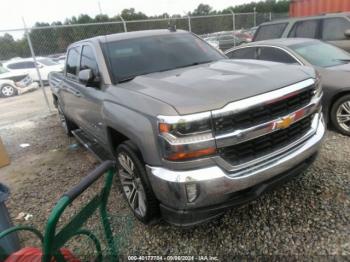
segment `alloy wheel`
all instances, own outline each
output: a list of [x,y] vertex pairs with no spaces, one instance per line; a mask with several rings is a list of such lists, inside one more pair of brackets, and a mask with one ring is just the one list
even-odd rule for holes
[[118,155],[119,169],[118,169],[121,185],[126,197],[129,204],[135,213],[142,217],[146,216],[146,196],[144,188],[141,179],[137,174],[135,169],[135,165],[133,161],[127,154],[123,153],[119,153]]
[[4,95],[2,96],[8,97],[13,96],[15,92],[14,88],[12,86],[8,85],[7,86],[3,86],[1,90],[1,93]]
[[345,102],[341,104],[338,108],[336,115],[337,117],[337,121],[340,127],[349,132],[350,130],[350,101],[345,101]]

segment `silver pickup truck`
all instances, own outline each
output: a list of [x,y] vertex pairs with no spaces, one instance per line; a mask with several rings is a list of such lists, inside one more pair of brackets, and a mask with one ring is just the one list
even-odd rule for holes
[[165,30],[151,30],[102,36],[81,41],[68,46],[65,73],[52,73],[49,80],[62,124],[68,135],[72,134],[101,159],[107,158],[116,160],[121,189],[132,211],[141,222],[148,223],[160,217],[175,225],[190,226],[207,221],[222,214],[227,208],[243,204],[259,196],[264,192],[301,173],[313,162],[325,132],[325,127],[321,111],[322,88],[318,76],[312,68],[268,62],[247,60],[232,61],[195,35],[185,31]]

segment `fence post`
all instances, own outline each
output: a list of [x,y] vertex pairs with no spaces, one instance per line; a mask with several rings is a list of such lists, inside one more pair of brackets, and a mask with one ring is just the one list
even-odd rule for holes
[[272,21],[272,12],[270,12],[269,15],[269,21]]
[[191,18],[189,14],[188,15],[188,26],[189,32],[192,32],[191,25]]
[[37,62],[34,50],[32,44],[28,29],[25,22],[24,18],[22,17],[25,33],[27,39],[31,54],[32,57],[35,65],[36,70],[39,80],[40,85],[45,99],[46,104],[48,108],[49,112],[52,112],[44,86],[40,72]]
[[256,7],[254,7],[254,27],[256,27],[256,22],[257,24],[256,18],[257,14],[256,11]]
[[119,16],[121,19],[123,24],[124,30],[124,32],[127,32],[127,27],[126,22],[121,15]]
[[236,28],[235,17],[235,13],[232,11],[230,11],[232,15],[233,29],[234,43],[234,48],[236,45],[236,39],[235,34]]

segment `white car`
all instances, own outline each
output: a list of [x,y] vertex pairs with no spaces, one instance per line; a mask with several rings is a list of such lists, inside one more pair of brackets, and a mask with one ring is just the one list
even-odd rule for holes
[[[3,67],[12,72],[19,72],[23,74],[29,74],[29,75],[34,81],[38,82],[39,80],[34,61],[32,58],[28,58],[24,59],[20,58],[16,58],[5,62],[3,63]],[[42,80],[45,82],[49,81],[48,80],[48,76],[50,72],[59,72],[63,70],[63,65],[55,62],[52,59],[48,58],[41,57],[37,57],[37,65],[38,65]]]
[[6,69],[0,66],[0,97],[9,97],[21,94],[38,88],[39,84],[35,82],[34,83],[32,78],[27,74],[23,74],[18,72],[10,72]]

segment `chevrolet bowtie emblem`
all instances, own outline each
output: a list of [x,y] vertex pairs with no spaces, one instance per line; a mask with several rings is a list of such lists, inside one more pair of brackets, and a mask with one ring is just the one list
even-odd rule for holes
[[291,115],[284,117],[279,120],[275,122],[275,129],[283,129],[287,128],[294,122],[295,116],[296,115]]

